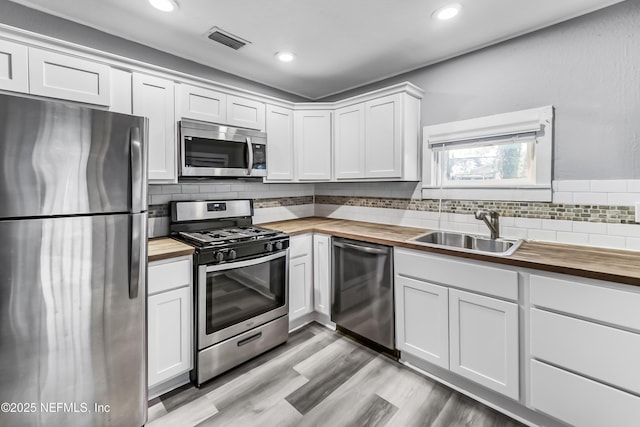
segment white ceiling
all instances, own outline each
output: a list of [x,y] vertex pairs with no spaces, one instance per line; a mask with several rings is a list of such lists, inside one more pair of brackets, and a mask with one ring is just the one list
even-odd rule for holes
[[[617,3],[622,0],[454,0],[463,5],[463,13],[449,21],[437,21],[430,18],[433,11],[449,2],[445,0],[177,0],[180,9],[171,13],[160,12],[149,5],[148,0],[12,0],[17,3],[96,28],[115,35],[304,97],[316,99],[411,70],[554,24]],[[237,51],[206,39],[207,32],[215,25],[252,43]],[[296,52],[297,58],[293,63],[281,63],[275,59],[274,53],[286,50]]]

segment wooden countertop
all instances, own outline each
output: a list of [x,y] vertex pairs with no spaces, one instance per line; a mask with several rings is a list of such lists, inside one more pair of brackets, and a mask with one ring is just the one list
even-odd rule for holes
[[356,221],[314,217],[260,224],[264,227],[278,230],[293,235],[311,232],[315,232],[364,241],[401,247],[496,263],[602,280],[640,286],[640,252],[551,243],[525,241],[515,253],[505,257],[456,251],[450,249],[429,247],[410,241],[413,239],[432,230]]
[[148,242],[148,260],[149,262],[193,254],[194,252],[194,248],[188,245],[168,237],[152,238]]

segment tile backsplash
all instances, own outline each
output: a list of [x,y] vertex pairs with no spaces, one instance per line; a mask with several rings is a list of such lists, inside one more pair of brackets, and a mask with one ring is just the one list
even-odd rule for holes
[[483,223],[475,219],[473,213],[479,209],[499,211],[501,236],[508,237],[635,250],[640,250],[640,224],[635,222],[635,202],[640,201],[640,180],[619,180],[599,181],[587,180],[583,181],[553,181],[553,202],[515,202],[421,199],[419,182],[285,184],[268,184],[240,181],[151,186],[149,192],[150,215],[149,226],[151,236],[167,235],[169,223],[168,202],[174,200],[222,199],[249,198],[254,200],[254,222],[259,223],[304,217],[313,215],[400,225],[488,234],[488,230]]

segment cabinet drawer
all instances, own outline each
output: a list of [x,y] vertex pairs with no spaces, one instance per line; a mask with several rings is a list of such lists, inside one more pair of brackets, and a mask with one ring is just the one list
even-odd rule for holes
[[571,425],[583,427],[620,426],[637,426],[640,419],[640,398],[613,388],[537,361],[531,360],[531,406],[536,409],[563,421]]
[[515,301],[518,297],[518,277],[516,272],[496,268],[481,264],[460,261],[429,255],[416,251],[396,249],[395,254],[395,271],[401,275],[420,279],[434,283],[438,283],[499,297]]
[[531,309],[531,350],[532,356],[590,377],[625,389],[635,393],[640,393],[640,370],[635,367],[640,359],[640,335],[633,333],[536,309]]
[[54,52],[47,51],[34,48],[29,48],[29,75],[30,93],[50,97],[92,104],[108,106],[110,102],[109,67],[106,65]]
[[312,250],[312,234],[304,234],[306,235],[294,236],[290,238],[290,258],[293,258],[306,255],[311,254]]
[[634,329],[640,332],[640,317],[638,313],[640,305],[640,293],[609,288],[602,286],[590,285],[574,281],[531,275],[530,280],[530,295],[532,305],[543,307],[624,327]]
[[159,264],[151,263],[148,269],[148,294],[151,295],[168,290],[190,285],[192,272],[191,269],[191,262],[187,259]]

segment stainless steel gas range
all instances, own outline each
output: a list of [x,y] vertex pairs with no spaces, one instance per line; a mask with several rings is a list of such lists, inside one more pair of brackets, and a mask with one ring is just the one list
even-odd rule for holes
[[252,225],[253,206],[251,200],[171,202],[171,236],[195,247],[194,263],[195,299],[195,326],[197,347],[192,381],[198,385],[231,368],[286,341],[288,337],[288,260],[289,238],[286,234]]

